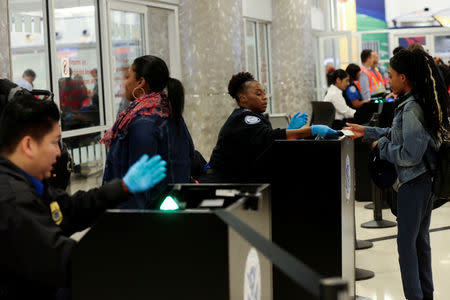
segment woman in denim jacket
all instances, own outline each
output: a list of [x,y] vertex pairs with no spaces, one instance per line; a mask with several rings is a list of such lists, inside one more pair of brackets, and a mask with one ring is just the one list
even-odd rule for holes
[[431,192],[432,186],[432,178],[430,172],[436,168],[436,153],[444,137],[448,136],[449,124],[448,117],[449,95],[445,88],[432,57],[423,51],[418,50],[401,50],[390,60],[389,73],[390,85],[394,93],[399,95],[396,104],[395,114],[391,128],[366,127],[354,124],[347,124],[354,134],[354,138],[362,137],[378,146],[380,157],[394,164],[397,170],[399,185],[397,197],[397,208],[398,234],[397,241],[401,274],[405,297],[410,300],[426,300],[433,299],[433,288],[429,231],[432,206]]
[[185,183],[190,181],[190,158],[193,153],[193,142],[182,116],[184,105],[184,90],[180,81],[169,77],[169,71],[164,61],[158,57],[147,55],[135,59],[125,77],[125,97],[130,103],[126,110],[120,113],[114,125],[105,135],[101,141],[109,148],[104,173],[103,184],[115,178],[122,178],[130,166],[144,154],[151,156],[158,154],[167,162],[167,176],[164,181],[147,192],[135,195],[128,201],[121,204],[120,208],[127,208],[140,209],[148,207],[152,200],[156,198],[168,183]]

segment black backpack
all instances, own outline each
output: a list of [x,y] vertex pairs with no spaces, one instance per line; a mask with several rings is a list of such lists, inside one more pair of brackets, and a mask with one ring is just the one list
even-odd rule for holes
[[450,140],[443,140],[441,145],[437,154],[437,169],[433,172],[434,177],[433,182],[433,197],[434,195],[433,204],[433,209],[441,206],[450,200]]
[[10,101],[17,92],[26,93],[28,93],[28,91],[23,89],[7,79],[0,79],[0,116],[2,112],[7,103]]

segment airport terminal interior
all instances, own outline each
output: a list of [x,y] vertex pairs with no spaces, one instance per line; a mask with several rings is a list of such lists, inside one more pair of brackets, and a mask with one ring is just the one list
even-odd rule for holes
[[[371,60],[378,56],[371,68],[377,72],[370,81],[369,110],[360,123],[391,127],[396,102],[390,95],[389,62],[395,48],[418,45],[433,58],[450,94],[450,1],[444,0],[0,0],[0,78],[9,79],[25,89],[50,91],[61,112],[62,139],[72,160],[66,191],[70,194],[102,186],[108,149],[100,140],[128,105],[124,82],[130,66],[137,57],[154,54],[164,60],[172,77],[182,81],[185,99],[183,117],[196,150],[208,163],[218,140],[219,132],[229,116],[237,106],[228,89],[230,78],[238,72],[250,72],[263,88],[267,97],[265,116],[275,128],[286,128],[296,112],[307,113],[308,119],[304,127],[321,124],[337,129],[337,109],[327,114],[324,99],[334,87],[341,96],[346,88],[329,81],[338,69],[346,70],[350,64],[365,66],[362,53],[367,49]],[[292,256],[296,263],[301,262],[322,277],[339,277],[347,283],[347,295],[321,299],[404,300],[397,245],[397,221],[391,210],[396,194],[391,187],[382,189],[372,180],[368,169],[370,145],[350,138],[345,132],[335,139],[312,138],[273,143],[261,156],[261,170],[272,172],[265,183],[272,185],[257,188],[252,197],[235,187],[228,191],[226,186],[216,186],[214,197],[251,199],[240,208],[235,208],[240,202],[228,205],[237,211],[234,215]],[[229,235],[210,236],[210,244],[194,237],[191,245],[180,231],[173,239],[183,240],[180,256],[185,248],[206,247],[204,260],[210,260],[211,274],[204,276],[182,264],[176,265],[163,253],[177,253],[160,246],[151,257],[167,262],[167,268],[176,268],[184,277],[208,277],[225,278],[223,298],[196,297],[202,283],[179,284],[186,290],[184,299],[243,299],[302,299],[319,299],[318,286],[306,289],[296,278],[308,275],[303,269],[286,277],[285,269],[275,266],[273,255],[265,258],[265,244],[244,240],[224,215],[212,213],[213,208],[224,207],[228,200],[219,204],[205,196],[215,187],[212,183],[203,194],[194,188],[182,188],[177,192],[190,199],[197,196],[201,207],[210,209],[211,229],[219,219],[228,224]],[[132,211],[138,215],[133,221],[126,214],[106,217],[103,224],[74,234],[72,238],[80,243],[80,250],[72,264],[86,259],[86,263],[73,268],[73,299],[139,299],[136,293],[103,296],[98,290],[109,283],[90,284],[82,279],[89,271],[82,268],[97,259],[88,258],[88,242],[105,251],[106,246],[94,244],[114,236],[113,229],[120,231],[108,245],[116,245],[133,260],[133,251],[120,243],[140,248],[131,238],[147,239],[120,229],[146,224],[145,213]],[[450,300],[450,202],[432,211],[430,230],[434,300]],[[246,294],[255,287],[247,282],[248,264],[257,264],[259,291]],[[200,231],[209,226],[189,214],[180,225],[183,230],[189,230],[199,224]],[[140,299],[177,299],[151,295],[159,287],[150,283]],[[159,227],[155,231],[162,233],[154,240],[165,243],[161,236],[167,224],[149,213]],[[150,248],[154,232],[139,229],[140,234],[149,234],[149,239],[136,254]],[[223,267],[211,252],[226,247]],[[372,94],[372,80],[378,80],[383,90]],[[129,279],[123,288],[139,290]],[[118,263],[120,272],[136,272]],[[131,223],[122,226],[110,223],[115,220]],[[158,265],[161,276],[171,273]],[[102,276],[112,271],[107,268],[101,273],[91,273]],[[248,125],[261,120],[245,118]],[[201,269],[202,259],[192,254]],[[349,102],[343,104],[356,115]],[[288,258],[279,258],[286,268]],[[192,185],[203,183],[194,177]],[[221,294],[218,286],[212,295]],[[256,196],[256,208],[251,205]],[[105,229],[110,224],[111,232]]]

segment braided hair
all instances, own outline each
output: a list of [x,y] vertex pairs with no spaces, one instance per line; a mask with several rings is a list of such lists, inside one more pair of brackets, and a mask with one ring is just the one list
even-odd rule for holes
[[255,80],[252,74],[248,72],[241,72],[232,76],[232,77],[229,82],[228,87],[228,92],[231,97],[233,97],[239,104],[239,99],[238,94],[244,91],[245,85],[248,82],[255,81]]
[[439,73],[439,71],[432,57],[424,51],[420,49],[414,49],[412,50],[400,50],[395,56],[390,59],[390,65],[397,73],[402,74],[411,82],[414,94],[417,95],[416,100],[420,105],[424,112],[425,122],[425,127],[429,133],[441,140],[448,138],[450,129],[449,118],[449,102],[450,104],[449,94]]

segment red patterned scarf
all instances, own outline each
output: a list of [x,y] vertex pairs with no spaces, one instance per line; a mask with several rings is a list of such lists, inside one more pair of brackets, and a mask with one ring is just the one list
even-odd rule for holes
[[112,128],[107,131],[103,137],[100,142],[106,145],[108,149],[119,133],[126,129],[132,121],[135,118],[142,115],[158,115],[161,117],[170,117],[170,105],[166,93],[162,91],[163,92],[157,92],[146,94],[132,102],[130,104],[126,110],[120,113]]

